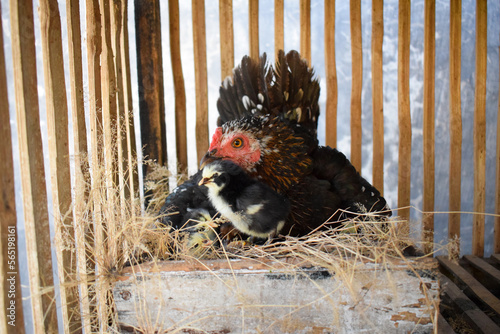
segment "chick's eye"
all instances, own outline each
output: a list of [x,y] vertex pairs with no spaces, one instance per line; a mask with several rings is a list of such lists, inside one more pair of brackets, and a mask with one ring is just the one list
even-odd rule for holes
[[235,138],[237,139],[233,140],[232,145],[234,148],[241,148],[243,145],[243,140],[240,138]]

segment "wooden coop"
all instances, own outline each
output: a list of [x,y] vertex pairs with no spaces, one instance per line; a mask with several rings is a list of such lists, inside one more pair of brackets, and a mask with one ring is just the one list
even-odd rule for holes
[[[422,126],[424,183],[421,205],[422,217],[421,245],[427,257],[379,261],[348,259],[335,270],[302,258],[268,259],[168,261],[125,267],[124,262],[122,221],[129,220],[140,222],[145,214],[140,202],[139,175],[152,173],[150,164],[139,169],[135,134],[140,132],[142,154],[162,165],[167,165],[167,137],[165,109],[175,110],[176,161],[180,173],[188,167],[188,142],[195,143],[198,161],[208,149],[210,136],[208,88],[221,83],[207,80],[207,41],[205,7],[209,2],[192,0],[192,33],[196,96],[186,96],[181,50],[179,0],[168,0],[169,37],[161,35],[161,27],[168,19],[160,16],[160,0],[65,1],[67,22],[61,22],[62,0],[40,0],[37,12],[31,0],[9,0],[8,7],[10,27],[0,25],[0,90],[1,171],[2,203],[0,207],[1,258],[0,265],[0,333],[24,333],[32,326],[35,333],[119,332],[226,333],[268,333],[433,332],[452,333],[458,329],[448,320],[458,314],[465,327],[479,333],[500,332],[500,134],[500,105],[495,119],[486,116],[487,66],[488,6],[498,9],[491,1],[477,0],[475,6],[474,110],[463,110],[461,104],[462,1],[450,1],[449,17],[437,19],[449,21],[449,132],[449,178],[446,183],[435,175],[436,154],[435,87],[439,84],[435,75],[436,44],[436,0],[420,1],[424,8]],[[398,152],[396,214],[408,222],[411,207],[412,115],[410,105],[410,61],[412,0],[398,0],[397,12],[384,12],[384,0],[371,0],[371,87],[363,86],[362,10],[360,0],[350,0],[349,13],[352,68],[337,68],[336,21],[348,19],[336,17],[336,1],[321,1],[324,14],[324,88],[325,144],[337,148],[338,115],[347,111],[338,109],[339,70],[352,73],[350,105],[350,161],[360,171],[362,156],[362,93],[371,89],[373,148],[371,175],[372,185],[384,192],[384,111],[384,14],[397,23],[397,96]],[[433,257],[435,192],[445,184],[449,185],[448,240],[460,238],[463,224],[472,224],[472,253],[459,259],[460,243],[455,242],[449,256]],[[248,0],[249,55],[259,57],[259,7],[273,11],[274,50],[285,49],[285,2]],[[219,0],[220,80],[231,74],[236,62],[232,0]],[[473,113],[473,176],[462,174],[462,118]],[[300,0],[300,53],[311,65],[311,0]],[[473,218],[461,221],[461,181],[474,177]],[[30,293],[21,293],[19,232],[25,235]],[[45,95],[49,169],[45,165],[40,118],[39,96]],[[485,258],[485,219],[494,216],[493,256]],[[196,100],[196,132],[187,131],[186,99]],[[172,71],[175,100],[165,104],[163,71]],[[40,42],[43,56],[43,91],[37,86],[36,42]],[[14,173],[20,173],[23,215],[16,211]],[[129,48],[130,6],[134,8],[136,49]],[[496,151],[487,150],[486,125],[496,128]],[[494,213],[485,210],[487,184],[495,189]],[[486,156],[494,156],[495,180],[486,179]],[[132,80],[130,55],[137,55],[137,82]],[[171,69],[163,60],[162,47],[169,42]],[[138,85],[139,110],[133,109],[133,88]],[[26,319],[23,298],[30,306],[33,320]],[[17,130],[13,131],[9,110],[15,110]],[[7,51],[12,53],[12,68],[6,65]],[[34,38],[38,14],[40,41]],[[19,149],[19,171],[12,161]],[[13,133],[17,133],[18,148],[12,145]],[[344,278],[340,277],[346,267],[353,269]],[[65,54],[69,59],[69,68],[63,68]],[[8,103],[11,95],[15,95],[15,104]],[[140,114],[135,125],[133,113]],[[4,36],[11,40],[7,49]],[[54,223],[51,236],[50,216]]]

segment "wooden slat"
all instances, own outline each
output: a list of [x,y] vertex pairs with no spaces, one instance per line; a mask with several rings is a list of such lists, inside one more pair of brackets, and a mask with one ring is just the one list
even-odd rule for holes
[[45,87],[49,153],[53,210],[54,223],[56,232],[55,244],[57,249],[58,270],[62,308],[63,325],[65,332],[81,332],[81,321],[79,303],[78,286],[70,284],[76,280],[76,258],[68,238],[74,238],[73,217],[71,203],[72,203],[68,129],[68,113],[66,93],[64,67],[62,66],[63,60],[61,29],[61,23],[58,4],[56,0],[41,0],[39,11],[42,43],[44,78]]
[[[495,195],[495,212],[497,216],[494,219],[494,253],[500,253],[500,99],[498,100],[497,123],[497,131],[496,140],[497,138],[496,147],[496,179],[495,190],[496,188]],[[500,95],[500,87],[499,89],[499,97]]]
[[279,50],[284,50],[284,0],[274,0],[274,46],[275,58],[277,58]]
[[255,59],[259,59],[259,0],[249,0],[249,30],[250,56]]
[[483,214],[485,212],[486,180],[486,82],[487,60],[487,2],[483,0],[476,0],[476,71],[475,94],[474,123],[474,209],[475,213],[473,216],[472,254],[479,256],[484,255],[484,248],[485,218]]
[[233,7],[232,0],[219,0],[219,14],[220,36],[221,62],[221,80],[224,80],[226,77],[231,75],[234,64],[234,44],[233,21]]
[[327,90],[326,95],[326,107],[325,114],[326,124],[325,137],[326,145],[332,147],[337,147],[337,115],[338,93],[337,78],[335,52],[335,1],[325,1],[325,19],[325,63],[326,85]]
[[484,313],[449,279],[443,275],[440,279],[445,301],[450,301],[454,307],[459,310],[469,325],[478,333],[483,333],[487,334],[492,333],[498,333],[500,328]]
[[362,82],[363,68],[361,18],[361,0],[354,0],[350,2],[350,20],[351,42],[352,76],[351,99],[351,156],[350,158],[351,162],[358,172],[361,172],[362,160],[362,155],[361,151],[362,145],[362,124],[361,120],[362,110]]
[[500,316],[500,300],[496,297],[489,291],[478,281],[469,273],[465,269],[442,256],[437,257],[439,263],[445,270],[449,272],[456,277],[459,286],[465,293],[470,294],[479,300],[480,300],[483,305]]
[[491,259],[492,259],[498,264],[500,264],[500,254],[493,254],[491,255]]
[[55,302],[54,284],[52,268],[51,247],[42,143],[40,124],[37,85],[36,57],[35,48],[33,14],[33,4],[31,0],[11,0],[9,4],[11,28],[12,49],[19,147],[20,153],[20,170],[23,195],[25,231],[34,329],[35,333],[58,332],[57,315]]
[[[449,64],[450,78],[449,88],[450,90],[449,96],[450,110],[450,143],[449,196],[449,210],[453,212],[459,212],[461,208],[461,166],[462,132],[461,101],[461,17],[461,0],[450,1],[450,49],[449,54],[450,60]],[[460,213],[450,213],[448,225],[448,239],[454,239],[460,237]]]
[[383,41],[384,33],[383,10],[383,0],[372,0],[372,41],[371,45],[372,67],[372,102],[373,124],[373,172],[372,183],[380,192],[383,196],[384,184],[384,126],[383,103]]
[[[159,165],[167,165],[166,133],[163,76],[162,53],[161,42],[162,44],[159,0],[145,0],[143,1],[134,1],[135,11],[136,44],[137,52],[137,68],[139,95],[139,107],[140,117],[141,139],[143,147],[143,154],[146,158],[155,160]],[[143,164],[144,177],[146,177],[149,171],[147,164]]]
[[[85,218],[85,212],[88,200],[88,180],[90,179],[88,174],[87,141],[84,101],[84,97],[81,42],[80,13],[80,5],[78,0],[67,0],[66,5],[68,33],[69,69],[71,94],[71,103],[73,130],[74,146],[74,200],[75,243],[77,262],[77,278],[79,282],[81,310],[81,314],[91,314],[87,269],[87,265],[91,264],[91,258],[87,258],[85,241],[93,236],[87,231],[83,222]],[[90,317],[82,317],[83,323],[83,328],[87,334],[91,331]]]
[[196,97],[196,142],[198,165],[209,147],[208,110],[207,61],[205,15],[205,4],[203,0],[192,0],[193,31],[194,49],[195,81]]
[[435,131],[434,116],[435,112],[434,108],[435,98],[435,0],[425,0],[425,7],[424,38],[424,93],[423,138],[424,173],[423,190],[423,209],[424,213],[422,222],[423,232],[423,240],[425,244],[424,252],[429,253],[433,251],[434,231],[434,213],[435,169]]
[[466,260],[474,267],[478,269],[486,275],[488,280],[492,282],[490,283],[500,284],[500,270],[497,269],[482,259],[476,256],[472,255],[465,255],[464,258]]
[[444,318],[441,314],[438,314],[437,325],[437,333],[444,334],[455,334],[455,333],[449,323]]
[[300,49],[301,57],[306,60],[311,67],[311,4],[311,0],[300,0]]
[[[12,257],[12,254],[19,254],[16,213],[13,157],[10,121],[4,49],[2,46],[0,49],[0,136],[2,140],[0,147],[0,185],[2,200],[0,207],[0,332],[8,334],[25,333],[24,324],[24,317],[22,303],[21,284],[21,280],[19,268],[19,256]],[[0,45],[3,46],[3,29],[1,21],[0,24]],[[11,313],[15,314],[15,318],[12,318]],[[1,12],[1,3],[0,6],[0,17],[2,17]],[[12,294],[12,290],[14,290],[18,293]]]
[[411,140],[412,136],[409,91],[409,50],[410,42],[411,0],[399,0],[398,28],[398,96],[399,144],[398,177],[398,207],[400,208],[398,214],[404,219],[409,219],[409,214],[410,195],[411,177]]
[[185,172],[187,168],[187,144],[186,121],[186,100],[180,48],[180,31],[179,8],[179,4],[178,0],[169,0],[169,22],[170,44],[170,50],[173,76],[175,96],[175,116],[176,142],[177,158],[178,172],[181,173]]

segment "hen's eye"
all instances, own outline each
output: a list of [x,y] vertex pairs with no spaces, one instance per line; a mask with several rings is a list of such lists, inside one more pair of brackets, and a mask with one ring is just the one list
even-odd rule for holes
[[235,138],[237,139],[233,140],[232,145],[234,148],[241,148],[243,145],[243,140],[240,138]]

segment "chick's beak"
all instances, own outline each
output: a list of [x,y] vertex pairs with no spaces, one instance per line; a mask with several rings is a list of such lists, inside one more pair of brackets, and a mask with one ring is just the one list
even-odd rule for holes
[[206,184],[211,182],[212,180],[212,178],[202,178],[198,184],[199,186],[206,185]]
[[220,157],[216,156],[217,152],[217,149],[214,149],[209,151],[202,157],[200,164],[200,169],[202,169],[206,166],[205,165],[216,160],[222,159]]

